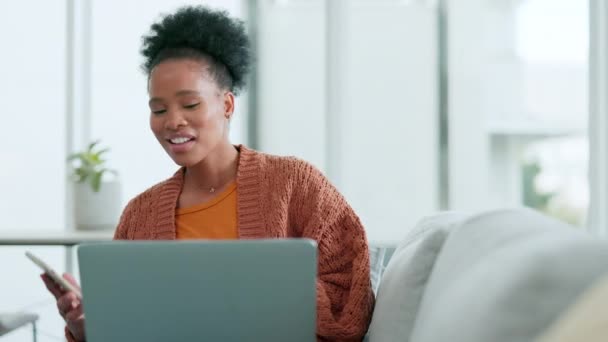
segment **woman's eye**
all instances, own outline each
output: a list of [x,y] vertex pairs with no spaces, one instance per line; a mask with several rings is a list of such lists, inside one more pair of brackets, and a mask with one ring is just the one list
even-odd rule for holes
[[189,109],[193,109],[197,107],[199,107],[197,106],[201,103],[194,103],[196,104],[186,105],[185,104],[184,108]]
[[167,111],[164,109],[160,109],[162,110],[154,110],[151,112],[157,115],[165,113]]

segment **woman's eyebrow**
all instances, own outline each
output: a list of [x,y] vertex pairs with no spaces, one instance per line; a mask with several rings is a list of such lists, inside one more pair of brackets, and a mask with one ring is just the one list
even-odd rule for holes
[[[175,96],[182,96],[193,95],[197,95],[201,94],[197,91],[193,90],[181,90],[177,92],[176,91]],[[163,98],[159,97],[154,97],[149,100],[149,104],[151,104],[155,102],[162,102],[163,100]]]
[[201,94],[197,91],[193,90],[181,90],[175,93],[176,96],[193,95],[197,95]]

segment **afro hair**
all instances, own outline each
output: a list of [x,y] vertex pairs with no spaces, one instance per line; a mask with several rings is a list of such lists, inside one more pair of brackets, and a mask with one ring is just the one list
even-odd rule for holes
[[213,10],[204,6],[187,6],[179,9],[173,14],[166,15],[152,25],[148,34],[142,37],[143,42],[141,52],[145,59],[142,69],[149,75],[154,67],[165,60],[175,58],[189,58],[206,60],[210,65],[210,72],[219,85],[237,94],[245,85],[250,66],[251,55],[249,43],[244,24],[241,20],[231,18],[226,11]]

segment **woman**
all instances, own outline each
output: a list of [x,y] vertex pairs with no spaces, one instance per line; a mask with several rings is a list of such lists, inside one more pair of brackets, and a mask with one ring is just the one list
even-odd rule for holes
[[[185,7],[155,23],[143,41],[144,69],[148,76],[148,85],[151,129],[161,145],[180,168],[172,177],[154,186],[131,200],[123,211],[114,239],[240,239],[302,237],[316,240],[318,244],[317,309],[317,335],[319,341],[352,341],[361,340],[369,324],[374,300],[370,285],[368,248],[364,231],[359,219],[344,199],[320,172],[304,161],[260,153],[243,146],[233,146],[228,139],[229,124],[234,111],[236,94],[243,88],[250,63],[249,45],[242,22],[232,19],[224,12],[214,11],[204,7]],[[43,274],[44,282],[56,298],[59,311],[66,321],[66,335],[71,342],[84,340],[84,317],[80,301],[73,292],[65,292]],[[76,285],[76,281],[67,273],[66,279]]]

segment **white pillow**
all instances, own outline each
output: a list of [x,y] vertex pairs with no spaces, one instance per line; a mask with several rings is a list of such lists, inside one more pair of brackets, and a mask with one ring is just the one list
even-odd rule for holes
[[370,342],[395,341],[408,341],[413,328],[421,299],[436,258],[450,230],[466,219],[466,215],[450,212],[446,212],[422,220],[411,232],[397,248],[386,269],[379,287],[374,311],[367,338]]
[[608,274],[608,243],[572,227],[528,209],[485,212],[468,219],[452,230],[435,263],[416,316],[415,326],[409,339],[416,342],[442,342],[446,341],[481,342],[514,342],[533,341],[545,331],[575,300],[589,285],[603,275]]

